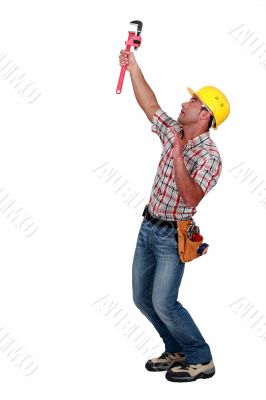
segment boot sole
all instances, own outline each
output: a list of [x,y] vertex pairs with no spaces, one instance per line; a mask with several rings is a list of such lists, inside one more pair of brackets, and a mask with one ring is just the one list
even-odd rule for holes
[[199,374],[194,377],[175,377],[171,375],[167,375],[167,373],[165,376],[168,381],[177,382],[192,382],[197,380],[198,379],[206,379],[211,378],[215,373],[215,369],[214,371],[202,373]]

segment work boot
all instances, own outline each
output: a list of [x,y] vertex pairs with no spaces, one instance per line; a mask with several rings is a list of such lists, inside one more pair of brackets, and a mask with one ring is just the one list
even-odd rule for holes
[[208,362],[200,364],[189,364],[185,362],[175,362],[172,366],[167,372],[165,376],[167,380],[174,382],[189,382],[194,381],[200,378],[206,379],[212,377],[215,373],[215,367],[212,360]]
[[176,362],[180,362],[185,360],[185,357],[183,353],[172,352],[168,352],[164,351],[158,358],[153,358],[147,361],[145,365],[145,368],[149,371],[166,371]]

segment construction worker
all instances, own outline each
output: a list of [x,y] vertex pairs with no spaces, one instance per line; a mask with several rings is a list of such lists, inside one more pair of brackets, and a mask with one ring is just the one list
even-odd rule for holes
[[163,149],[149,200],[143,212],[143,218],[138,235],[133,262],[132,277],[133,300],[136,306],[153,325],[164,342],[165,351],[161,355],[146,362],[145,366],[148,371],[166,371],[166,379],[176,382],[189,382],[201,378],[210,378],[216,373],[210,348],[189,313],[177,299],[185,265],[180,259],[178,251],[177,221],[191,219],[196,212],[196,207],[203,198],[216,184],[221,173],[222,163],[218,148],[210,136],[210,127],[216,128],[229,116],[230,108],[227,98],[221,91],[212,86],[206,86],[195,92],[189,88],[190,100],[183,103],[177,120],[172,119],[161,108],[154,93],[145,80],[132,52],[121,50],[119,57],[120,66],[126,65],[129,72],[136,100],[152,124],[151,130],[159,136]]

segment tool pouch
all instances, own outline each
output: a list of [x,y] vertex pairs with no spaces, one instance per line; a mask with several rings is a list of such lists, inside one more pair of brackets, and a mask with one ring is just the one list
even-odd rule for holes
[[177,222],[178,242],[178,249],[180,258],[183,263],[191,261],[196,258],[206,253],[208,249],[208,245],[205,243],[203,243],[203,236],[198,235],[198,240],[200,237],[200,240],[194,241],[189,238],[188,232],[191,224],[195,222],[192,220],[184,220]]

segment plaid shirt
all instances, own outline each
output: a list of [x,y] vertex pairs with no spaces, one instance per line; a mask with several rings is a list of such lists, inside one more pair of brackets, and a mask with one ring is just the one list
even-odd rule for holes
[[[187,219],[191,219],[196,212],[196,207],[187,207],[177,190],[175,182],[172,152],[174,144],[175,135],[169,127],[173,126],[178,133],[182,130],[177,121],[168,116],[164,111],[158,109],[153,117],[151,130],[159,136],[163,147],[160,160],[154,181],[148,205],[149,212],[153,216],[164,220],[177,221]],[[192,179],[198,183],[203,190],[205,195],[215,186],[221,173],[222,165],[220,154],[216,145],[210,137],[210,132],[208,131],[192,139],[190,139],[184,147],[183,153],[185,165]]]

